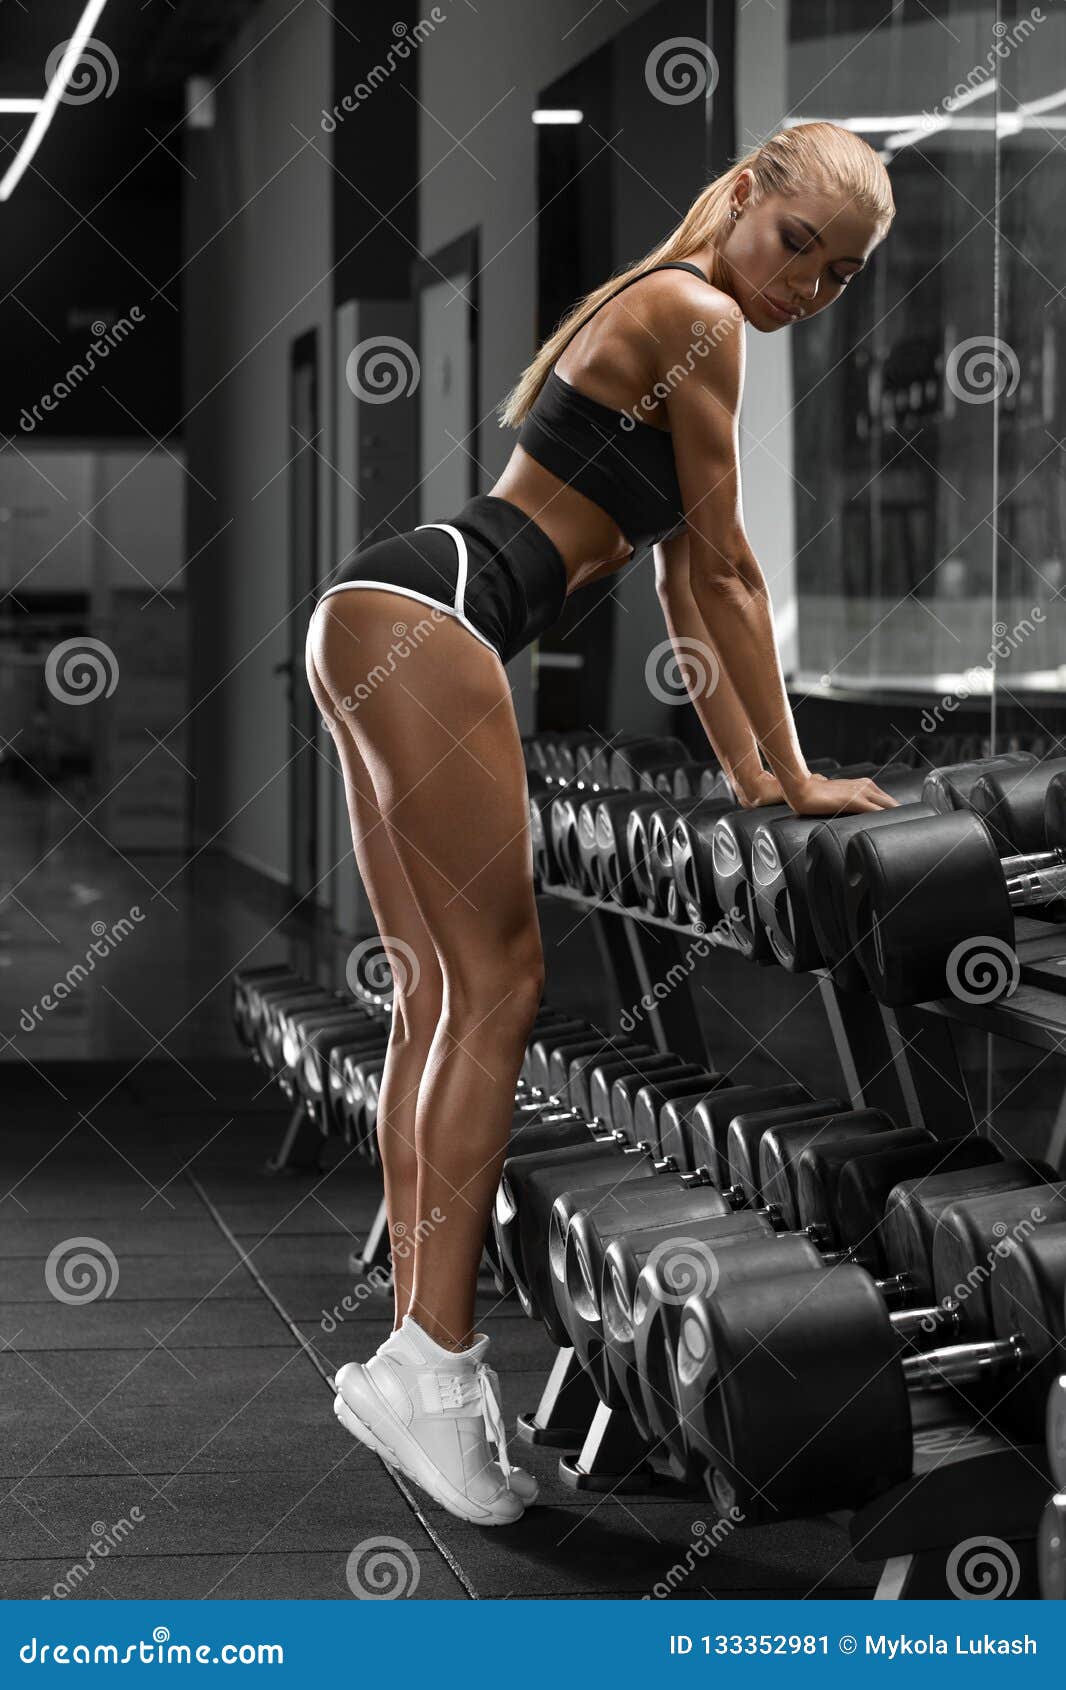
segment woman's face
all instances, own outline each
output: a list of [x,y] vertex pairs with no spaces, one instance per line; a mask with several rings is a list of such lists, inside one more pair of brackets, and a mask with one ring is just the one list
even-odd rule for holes
[[844,196],[814,192],[794,197],[769,196],[753,207],[747,197],[748,178],[741,177],[734,196],[740,213],[727,238],[724,254],[731,291],[751,325],[765,333],[811,317],[835,301],[858,274],[883,235],[869,213],[857,210]]

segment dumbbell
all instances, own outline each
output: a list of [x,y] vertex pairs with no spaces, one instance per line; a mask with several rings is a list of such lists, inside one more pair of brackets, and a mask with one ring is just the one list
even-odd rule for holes
[[810,885],[808,844],[815,835],[828,826],[835,831],[843,822],[864,825],[898,825],[899,821],[935,814],[931,807],[917,802],[924,779],[916,770],[878,776],[878,784],[899,802],[897,808],[842,818],[780,816],[776,821],[757,820],[752,833],[750,890],[754,901],[754,919],[763,932],[774,959],[788,972],[799,973],[825,966],[847,950],[843,940],[830,954],[820,942],[815,900],[827,894]]
[[[615,1078],[634,1077],[644,1084],[649,1076],[677,1066],[679,1059],[661,1052],[635,1058],[624,1052],[588,1066],[579,1056],[571,1068],[570,1110],[550,1111],[531,1137],[536,1149],[527,1154],[507,1157],[493,1208],[493,1228],[502,1277],[515,1288],[528,1313],[531,1309],[525,1287],[518,1197],[525,1181],[542,1165],[552,1169],[571,1150],[579,1156],[617,1154],[623,1142],[609,1117],[611,1090]],[[524,1130],[520,1142],[531,1142]]]
[[310,986],[276,999],[271,993],[264,994],[263,1001],[264,1007],[257,1033],[257,1047],[260,1060],[269,1073],[276,1074],[283,1066],[282,1050],[287,1017],[300,1013],[315,1012],[328,1013],[348,1006],[336,993],[322,987]]
[[628,908],[639,904],[639,897],[628,847],[628,821],[633,812],[654,809],[663,801],[653,792],[610,791],[585,801],[579,809],[577,851],[582,860],[584,876],[597,896]]
[[[549,1262],[560,1323],[606,1401],[614,1403],[607,1380],[613,1357],[599,1365],[602,1348],[600,1297],[605,1293],[607,1251],[613,1244],[626,1242],[630,1252],[625,1259],[632,1284],[647,1251],[682,1230],[688,1238],[704,1236],[703,1221],[717,1220],[749,1195],[743,1190],[720,1195],[703,1172],[676,1176],[673,1170],[661,1171],[661,1165],[644,1168],[639,1189],[627,1183],[619,1195],[596,1186],[566,1191],[555,1199],[549,1229]],[[853,1156],[859,1154],[867,1139],[874,1136],[910,1141],[919,1134],[893,1131],[891,1119],[875,1111],[856,1111],[846,1115],[821,1115],[815,1102],[804,1120],[798,1110],[761,1112],[767,1127],[764,1137],[776,1178],[775,1196],[782,1200],[761,1212],[775,1230],[800,1227],[794,1195],[788,1190],[791,1158],[801,1145],[816,1144],[821,1138],[845,1136]],[[613,1276],[618,1290],[623,1262],[616,1251]],[[622,1378],[632,1357],[624,1355],[620,1362]],[[789,1115],[788,1125],[775,1123],[780,1115]],[[712,1240],[719,1229],[712,1226],[705,1235]],[[829,1242],[819,1229],[818,1242]]]
[[[743,956],[763,964],[774,962],[774,956],[756,913],[752,882],[752,854],[755,835],[758,829],[773,821],[792,817],[793,813],[787,804],[735,811],[719,818],[714,827],[711,840],[711,864],[718,907],[728,918],[731,938]],[[886,770],[879,773],[874,763],[857,763],[837,770],[833,778],[858,779],[869,777],[911,779],[911,771]]]
[[[768,868],[764,906],[774,908],[773,933],[784,959],[793,948],[803,956],[801,961],[783,964],[793,970],[824,965],[830,968],[835,984],[845,990],[867,990],[867,980],[851,944],[846,911],[845,854],[849,841],[856,835],[950,811],[966,800],[974,809],[991,804],[996,794],[1000,800],[999,816],[1004,817],[1003,791],[1017,792],[1014,824],[1032,826],[1035,794],[1030,773],[1039,785],[1039,772],[1027,760],[985,758],[927,772],[923,779],[920,805],[910,800],[891,811],[823,820],[808,830],[805,860],[781,871],[792,905],[780,900],[781,883]],[[1044,824],[1042,809],[1037,825],[1043,838]],[[996,784],[999,780],[1010,784],[1005,789]]]
[[[927,1148],[931,1136],[917,1129],[894,1129],[890,1120],[875,1111],[858,1111],[773,1125],[773,1112],[766,1112],[769,1121],[764,1138],[761,1181],[779,1201],[758,1212],[760,1237],[802,1235],[816,1245],[819,1253],[838,1246],[831,1200],[829,1166],[863,1158],[890,1142],[901,1156],[917,1156]],[[637,1334],[632,1312],[637,1302],[640,1279],[649,1256],[667,1249],[671,1236],[669,1228],[655,1232],[630,1225],[611,1225],[609,1213],[599,1220],[599,1232],[614,1234],[600,1254],[602,1307],[599,1312],[607,1344],[603,1366],[615,1381],[601,1393],[611,1406],[633,1398],[632,1375],[637,1366]],[[923,1320],[938,1327],[952,1323],[953,1311],[935,1314],[929,1309],[901,1309],[896,1313],[896,1326],[903,1338],[923,1329]],[[571,1222],[567,1246],[576,1245],[593,1268],[596,1260],[586,1219],[578,1214]],[[894,1305],[914,1294],[909,1280],[890,1271],[878,1287]],[[665,1380],[652,1381],[650,1389],[662,1391]],[[648,1304],[652,1291],[645,1285],[644,1303]],[[871,1226],[878,1219],[876,1211],[867,1218]],[[671,1341],[676,1335],[676,1320],[671,1326]],[[801,1189],[804,1172],[807,1176],[807,1189]],[[586,1305],[580,1312],[590,1319]],[[683,1231],[679,1220],[674,1233]]]
[[[569,1190],[616,1185],[649,1177],[657,1169],[672,1167],[654,1140],[634,1140],[616,1127],[610,1135],[589,1143],[573,1145],[529,1156],[507,1158],[493,1212],[499,1257],[510,1276],[525,1312],[544,1321],[558,1344],[568,1341],[555,1322],[548,1251],[550,1217],[556,1198]],[[618,1076],[611,1087],[612,1107],[629,1109],[631,1095],[648,1082],[655,1059],[640,1071]],[[658,1079],[685,1078],[709,1091],[723,1083],[715,1073],[682,1075],[676,1066],[658,1070]],[[608,1123],[615,1119],[607,1108],[595,1112]],[[599,1072],[594,1076],[593,1091],[602,1084]]]
[[338,1051],[346,1054],[352,1043],[381,1035],[383,1023],[366,1010],[356,1010],[343,1017],[313,1026],[304,1032],[298,1060],[293,1071],[296,1087],[300,1094],[313,1109],[324,1104],[323,1127],[331,1126],[329,1081],[334,1067],[339,1073],[342,1057],[337,1056]]
[[737,1508],[748,1524],[857,1507],[910,1477],[914,1455],[908,1390],[1007,1380],[1006,1405],[1017,1382],[1045,1391],[1062,1366],[1066,1278],[1066,1225],[1049,1223],[993,1263],[991,1293],[995,1338],[903,1356],[883,1303],[865,1270],[848,1265],[720,1288],[713,1298],[692,1299],[683,1310],[677,1362],[680,1384],[712,1359],[717,1383],[707,1402],[714,1459],[709,1490],[722,1512]]
[[[713,846],[714,830],[719,818],[741,812],[735,796],[723,777],[721,781],[708,783],[700,793],[701,802],[675,818],[670,837],[670,854],[676,895],[669,912],[672,919],[695,926],[711,927],[730,906],[721,906],[715,880]],[[837,773],[839,766],[833,759],[815,759],[809,765],[813,772]],[[767,813],[764,808],[752,813],[763,817]]]
[[1045,834],[1054,849],[1001,860],[987,824],[969,811],[954,811],[896,829],[869,831],[851,838],[845,856],[845,898],[849,935],[871,991],[885,1005],[917,1003],[951,994],[987,1003],[1017,983],[1017,962],[1013,952],[1015,913],[1061,911],[1066,893],[1066,777],[1057,775],[1047,788]]
[[663,737],[646,737],[615,748],[611,755],[609,765],[609,787],[615,791],[635,790],[649,783],[648,777],[662,769],[679,765],[689,760],[688,750],[679,739]]
[[[877,1264],[889,1278],[878,1283],[878,1291],[891,1305],[901,1291],[913,1305],[893,1313],[890,1321],[898,1341],[928,1340],[941,1331],[981,1333],[983,1304],[973,1303],[964,1322],[961,1304],[953,1294],[958,1284],[959,1235],[964,1230],[975,1260],[985,1256],[996,1235],[987,1235],[990,1222],[1003,1213],[1017,1213],[1017,1192],[1034,1178],[1034,1167],[1023,1163],[985,1164],[980,1140],[969,1140],[970,1164],[960,1161],[968,1144],[937,1147],[958,1164],[951,1172],[910,1179],[892,1190],[888,1203],[895,1214]],[[653,1378],[650,1386],[664,1396],[676,1385],[686,1447],[692,1460],[713,1453],[714,1407],[708,1419],[701,1420],[700,1402],[713,1393],[717,1362],[708,1338],[701,1348],[694,1334],[690,1346],[690,1366],[685,1376],[668,1371],[668,1379]],[[879,1180],[861,1181],[864,1164],[877,1161],[877,1150],[854,1161],[841,1178],[857,1177],[855,1200],[867,1204],[861,1221],[853,1214],[853,1227],[861,1240],[874,1234],[883,1187]],[[929,1151],[919,1143],[894,1152],[897,1172],[920,1169]],[[948,1210],[953,1216],[935,1259],[933,1246],[939,1219]],[[991,1211],[979,1208],[967,1216],[964,1200],[995,1196]],[[843,1229],[839,1217],[829,1229],[831,1244]],[[1034,1200],[1032,1193],[1023,1193],[1023,1213]],[[696,1326],[705,1317],[694,1312]],[[704,1361],[697,1365],[696,1350]],[[648,1311],[644,1319],[658,1318]]]
[[231,981],[231,1015],[238,1040],[247,1047],[251,1045],[253,1034],[251,1003],[252,994],[255,988],[269,983],[280,984],[284,982],[293,983],[299,979],[288,964],[279,963],[235,971]]

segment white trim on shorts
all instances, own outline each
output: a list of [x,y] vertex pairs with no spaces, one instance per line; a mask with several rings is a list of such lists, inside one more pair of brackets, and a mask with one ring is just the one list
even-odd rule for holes
[[386,581],[362,581],[341,582],[327,589],[318,602],[338,592],[363,588],[377,588],[398,594],[431,606],[456,619],[488,649],[502,661],[501,655],[495,645],[470,621],[465,612],[465,593],[469,567],[466,540],[459,531],[448,523],[428,523],[417,525],[416,530],[438,528],[451,535],[457,546],[458,566],[455,598],[452,606],[412,589]]

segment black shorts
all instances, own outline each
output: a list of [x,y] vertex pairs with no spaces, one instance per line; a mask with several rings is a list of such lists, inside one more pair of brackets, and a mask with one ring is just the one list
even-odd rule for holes
[[447,522],[420,525],[415,530],[374,542],[343,566],[321,597],[359,587],[382,588],[436,607],[452,616],[507,663],[558,619],[565,603],[568,583],[564,563],[554,544],[526,514],[507,501],[487,494],[472,498],[460,513]]

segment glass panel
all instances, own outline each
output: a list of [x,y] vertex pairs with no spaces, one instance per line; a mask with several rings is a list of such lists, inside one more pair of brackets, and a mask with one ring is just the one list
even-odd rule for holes
[[850,286],[832,309],[790,334],[795,409],[793,457],[799,676],[804,683],[889,694],[896,745],[943,760],[968,732],[974,751],[989,730],[993,607],[994,264],[994,5],[902,4],[871,27],[871,8],[860,0],[799,0],[790,11],[787,104],[791,122],[827,118],[855,127],[882,154],[890,171],[898,215],[865,276]]

